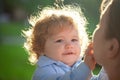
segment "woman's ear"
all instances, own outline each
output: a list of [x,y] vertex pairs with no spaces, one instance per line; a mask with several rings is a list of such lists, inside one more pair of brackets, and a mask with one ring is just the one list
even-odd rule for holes
[[119,53],[118,54],[119,48],[119,43],[117,39],[116,38],[112,38],[114,39],[111,39],[108,46],[108,50],[109,54],[107,56],[110,58],[112,58],[116,57]]

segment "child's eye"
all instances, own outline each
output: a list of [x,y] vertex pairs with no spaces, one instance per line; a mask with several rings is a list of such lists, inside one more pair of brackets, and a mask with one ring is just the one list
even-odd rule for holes
[[78,39],[72,39],[72,42],[78,41]]
[[58,43],[64,41],[61,39],[55,41],[58,42]]

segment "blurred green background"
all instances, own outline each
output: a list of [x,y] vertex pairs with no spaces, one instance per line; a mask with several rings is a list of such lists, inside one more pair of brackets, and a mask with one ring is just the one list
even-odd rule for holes
[[[31,14],[33,14],[38,10],[38,6],[40,8],[51,5],[52,5],[52,7],[55,2],[55,0],[0,0],[0,80],[31,80],[33,72],[34,72],[35,66],[31,65],[28,60],[28,55],[26,51],[24,50],[23,45],[23,44],[25,40],[22,35],[22,32],[20,31],[24,30],[29,27],[28,21],[27,20]],[[99,9],[101,1],[99,0],[64,0],[64,4],[76,4],[76,3],[82,7],[82,11],[83,11],[89,23],[87,27],[89,28],[87,30],[89,34],[90,35],[92,34],[94,29],[99,20]],[[94,69],[94,74],[97,74],[99,71],[100,67],[96,67],[95,71]]]

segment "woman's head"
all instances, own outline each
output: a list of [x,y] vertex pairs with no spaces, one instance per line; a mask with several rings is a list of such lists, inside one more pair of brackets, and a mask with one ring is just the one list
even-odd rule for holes
[[85,49],[83,48],[87,45],[88,39],[87,34],[85,30],[86,20],[82,13],[80,9],[79,8],[79,12],[78,13],[75,9],[74,11],[75,8],[68,6],[61,9],[49,8],[47,8],[43,9],[38,15],[37,17],[31,17],[30,21],[32,22],[32,26],[34,26],[29,30],[31,33],[31,35],[29,36],[27,36],[27,42],[25,44],[26,48],[26,50],[28,46],[28,51],[30,51],[30,55],[36,54],[37,59],[40,55],[44,55],[45,45],[47,39],[53,35],[57,34],[63,31],[64,30],[74,30],[72,29],[78,30],[79,34],[79,37],[81,41],[80,42],[83,49]]
[[120,18],[120,1],[118,0],[112,0],[114,1],[110,0],[112,1],[110,2],[109,3],[104,9],[101,13],[100,20],[98,27],[98,29],[97,27],[94,34],[94,38],[93,40],[95,56],[96,59],[99,64],[108,65],[109,63],[107,62],[111,60],[112,60],[112,61],[110,62],[112,63],[113,60],[114,62],[113,58],[113,56],[115,60],[115,57],[117,60],[118,54],[119,56],[120,54],[117,53],[119,53],[120,39],[120,30],[119,32],[120,28],[120,22],[119,24]]
[[96,61],[104,67],[110,80],[119,80],[120,78],[119,74],[120,72],[120,61],[119,63],[120,59],[120,30],[119,32],[120,28],[120,0],[111,0],[111,1],[105,8],[101,14],[99,25],[99,26],[96,30],[94,34],[93,45],[94,53]]

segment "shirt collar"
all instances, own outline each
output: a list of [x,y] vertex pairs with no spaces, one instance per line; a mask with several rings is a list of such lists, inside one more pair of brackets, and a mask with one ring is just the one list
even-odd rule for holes
[[76,62],[72,67],[70,67],[67,65],[59,61],[56,61],[46,56],[40,56],[40,57],[37,63],[39,67],[42,67],[53,64],[57,65],[61,67],[65,67],[74,69],[75,68],[80,64],[81,60],[81,59]]

